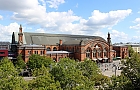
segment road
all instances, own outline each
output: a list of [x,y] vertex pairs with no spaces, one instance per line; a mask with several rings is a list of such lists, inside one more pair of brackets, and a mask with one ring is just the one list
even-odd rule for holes
[[[120,75],[121,74],[121,70],[119,70],[122,65],[121,66],[121,61],[119,60],[115,60],[117,61],[113,61],[112,63],[99,63],[98,65],[103,75],[111,77],[113,75],[115,75],[115,68],[116,68],[116,75]],[[115,66],[116,66],[116,67],[115,67]]]

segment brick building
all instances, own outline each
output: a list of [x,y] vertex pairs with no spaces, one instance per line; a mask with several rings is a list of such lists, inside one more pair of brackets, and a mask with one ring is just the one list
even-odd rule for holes
[[87,58],[88,58],[92,60],[102,61],[106,61],[111,62],[114,57],[116,57],[116,53],[113,49],[111,42],[110,34],[108,33],[107,41],[101,37],[97,36],[76,35],[58,34],[39,33],[36,33],[22,32],[22,27],[20,24],[19,32],[13,32],[12,37],[12,44],[11,49],[13,52],[17,52],[17,56],[18,54],[22,54],[24,60],[27,62],[30,55],[33,54],[46,55],[44,56],[50,57],[54,60],[58,62],[60,58],[69,57],[75,59],[79,59],[77,60],[82,61]]
[[114,46],[116,45],[113,45],[113,48],[116,52],[116,57],[122,59],[123,59],[129,56],[128,47],[129,46],[124,46],[118,45]]
[[0,59],[2,59],[4,57],[8,57],[8,52],[10,47],[8,46],[10,46],[10,42],[0,42]]

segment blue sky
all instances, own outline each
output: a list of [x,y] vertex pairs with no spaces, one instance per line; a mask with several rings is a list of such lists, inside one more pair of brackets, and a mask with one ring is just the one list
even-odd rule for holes
[[100,36],[106,39],[107,37],[107,33],[110,32],[112,41],[112,43],[126,42],[130,42],[139,43],[140,41],[140,4],[139,6],[140,0],[0,0],[0,31],[1,31],[0,35],[1,41],[10,41],[11,43],[11,36],[12,32],[18,32],[19,26],[22,23],[23,31],[26,32],[54,33],[59,34],[78,34],[85,35]]

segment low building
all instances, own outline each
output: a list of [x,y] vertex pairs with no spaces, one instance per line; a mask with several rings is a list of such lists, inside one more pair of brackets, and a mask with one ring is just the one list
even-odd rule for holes
[[8,52],[10,48],[10,42],[0,42],[0,59],[2,59],[4,57],[8,57]]
[[114,44],[113,48],[116,52],[116,58],[121,59],[125,59],[123,58],[129,57],[128,46],[123,45],[125,46],[121,45],[117,45],[115,46]]

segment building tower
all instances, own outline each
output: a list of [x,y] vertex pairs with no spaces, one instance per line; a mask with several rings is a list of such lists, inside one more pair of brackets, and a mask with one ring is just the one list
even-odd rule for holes
[[111,42],[110,33],[108,32],[107,42],[109,46],[109,62],[111,62],[111,54],[110,56],[111,52],[110,54],[111,50]]
[[23,35],[22,31],[22,27],[21,24],[19,28],[18,39],[18,44],[21,45],[23,44]]
[[108,35],[107,40],[108,44],[112,44],[111,43],[110,33],[108,31]]

